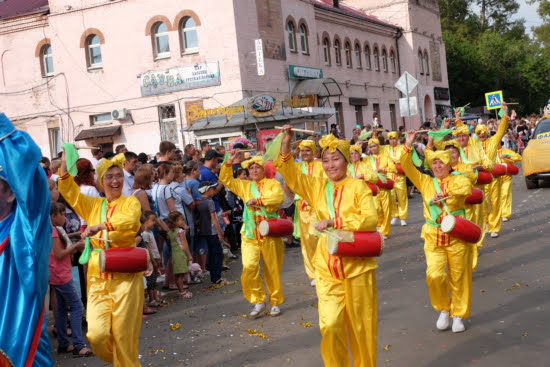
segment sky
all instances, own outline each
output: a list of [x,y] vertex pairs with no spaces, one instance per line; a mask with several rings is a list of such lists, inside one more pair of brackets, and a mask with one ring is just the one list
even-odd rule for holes
[[527,31],[531,34],[531,27],[540,25],[541,21],[540,17],[537,13],[538,4],[530,5],[526,4],[526,0],[519,0],[520,8],[518,12],[514,18],[525,18],[525,26]]

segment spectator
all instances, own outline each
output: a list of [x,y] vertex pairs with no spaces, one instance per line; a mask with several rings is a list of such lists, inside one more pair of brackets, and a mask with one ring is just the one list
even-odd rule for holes
[[191,194],[185,187],[181,185],[184,181],[183,168],[181,165],[174,165],[174,177],[173,181],[170,185],[175,201],[176,210],[184,215],[185,222],[189,229],[187,233],[187,241],[192,253],[195,231],[193,210],[195,207],[195,203]]
[[192,257],[186,240],[184,227],[186,227],[184,218],[182,214],[176,211],[172,211],[168,216],[167,223],[170,230],[168,233],[169,242],[172,254],[173,270],[175,276],[177,288],[178,288],[181,298],[189,299],[192,298],[193,294],[187,290],[188,285],[184,285],[184,277],[188,272],[188,267],[191,263]]
[[204,159],[206,155],[206,154],[210,149],[210,143],[207,141],[201,141],[200,145],[201,147],[201,155]]
[[197,206],[202,198],[202,196],[198,190],[200,173],[200,164],[196,161],[192,160],[187,162],[185,166],[183,171],[185,178],[181,185],[190,192]]
[[91,151],[92,157],[90,160],[94,169],[97,167],[99,160],[103,158],[103,151],[100,147],[99,149],[92,149]]
[[43,167],[46,174],[47,178],[50,178],[52,174],[52,173],[50,170],[50,160],[46,157],[42,157],[42,158],[40,161],[41,166]]
[[219,212],[221,209],[219,202],[216,196],[220,191],[223,185],[217,181],[219,180],[214,172],[215,170],[216,172],[219,168],[218,158],[224,158],[214,150],[212,149],[207,151],[204,158],[205,160],[204,165],[200,167],[200,176],[199,181],[202,182],[206,181],[218,183],[213,198],[214,203],[216,208],[216,212]]
[[128,151],[124,154],[126,160],[124,164],[124,183],[123,187],[122,194],[126,196],[131,196],[134,180],[135,171],[138,165],[138,156],[133,152]]
[[175,155],[176,149],[176,147],[172,142],[168,141],[162,141],[159,145],[159,155],[157,158],[157,162],[163,162],[172,161],[176,159]]
[[148,161],[148,156],[147,154],[142,152],[138,154],[138,160],[140,164],[141,165],[146,164]]
[[[141,241],[139,247],[146,248],[149,253],[153,267],[153,270],[150,275],[146,276],[147,293],[149,301],[148,304],[149,307],[158,307],[166,302],[160,298],[156,286],[157,274],[162,267],[161,264],[161,257],[153,234],[151,231],[154,227],[157,221],[155,213],[151,211],[144,211],[140,219],[141,225],[140,233]],[[151,311],[144,309],[144,315],[146,311]]]
[[185,164],[189,161],[193,160],[196,150],[195,146],[192,144],[187,144],[184,149],[183,163]]
[[[95,173],[95,170],[89,160],[84,158],[81,158],[77,160],[76,164],[78,172],[74,179],[76,183],[80,188],[80,192],[86,196],[97,197],[101,197],[101,196],[96,186],[96,182],[94,177]],[[82,232],[87,226],[87,223],[80,215],[81,228]]]
[[111,160],[115,155],[113,152],[104,152],[103,157],[103,159]]
[[115,155],[122,153],[126,153],[128,150],[125,146],[124,144],[121,144],[116,146],[115,151],[116,154]]
[[57,182],[59,178],[59,176],[57,173],[61,165],[61,160],[59,159],[55,159],[51,161],[50,168],[52,172],[52,174],[49,178]]
[[219,145],[215,147],[216,152],[217,152],[223,156],[225,155],[226,151],[225,147],[223,145]]

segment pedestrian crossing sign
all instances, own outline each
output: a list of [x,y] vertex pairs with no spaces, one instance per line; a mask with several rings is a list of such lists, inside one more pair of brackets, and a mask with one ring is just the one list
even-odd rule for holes
[[501,104],[503,100],[503,96],[502,91],[495,91],[493,92],[485,93],[486,105],[489,110],[501,108]]

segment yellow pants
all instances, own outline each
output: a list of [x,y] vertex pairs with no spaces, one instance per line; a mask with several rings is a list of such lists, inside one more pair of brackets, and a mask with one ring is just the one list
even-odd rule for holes
[[449,312],[453,316],[457,316],[463,318],[468,318],[470,314],[472,291],[472,257],[476,249],[474,244],[465,243],[452,239],[450,246],[435,246],[433,242],[426,240],[424,247],[427,265],[426,276],[426,281],[432,306],[438,311],[444,311]]
[[474,271],[477,267],[478,261],[478,248],[483,246],[484,239],[487,232],[487,214],[486,216],[488,205],[488,199],[484,189],[483,185],[479,186],[474,187],[481,190],[484,192],[484,198],[482,203],[473,205],[466,205],[467,219],[468,219],[478,225],[481,229],[481,237],[479,241],[475,245],[476,247],[473,251],[473,255],[472,266]]
[[370,270],[355,277],[342,280],[320,277],[316,277],[316,287],[318,298],[319,324],[322,337],[321,344],[321,352],[325,367],[341,367],[350,366],[349,349],[351,349],[354,367],[376,367],[377,353],[377,296],[375,270]]
[[391,209],[391,217],[396,217],[403,220],[408,220],[408,192],[406,184],[406,176],[397,174],[394,181],[394,189],[392,190]]
[[280,274],[282,269],[284,256],[284,246],[282,238],[267,237],[262,240],[256,240],[247,238],[243,236],[242,239],[241,252],[243,267],[241,278],[242,287],[244,296],[250,303],[255,304],[264,303],[266,300],[266,295],[260,275],[260,259],[261,257],[265,282],[269,296],[269,302],[272,307],[284,303],[284,298]]
[[298,211],[299,215],[300,239],[301,249],[304,261],[305,269],[309,279],[314,279],[315,277],[314,267],[312,262],[315,252],[318,240],[318,238],[313,231],[313,224],[318,220],[314,210],[311,207],[310,210]]
[[486,185],[485,193],[488,197],[488,202],[490,205],[490,209],[487,214],[488,232],[492,233],[496,233],[500,232],[502,223],[502,214],[501,191],[501,186],[502,182],[501,178],[494,178],[490,185]]
[[501,202],[502,213],[501,214],[502,218],[510,218],[512,213],[512,176],[502,176],[501,181],[501,188],[500,192]]
[[88,277],[88,291],[87,310],[88,330],[87,337],[94,353],[104,361],[116,367],[136,367],[141,366],[138,359],[139,352],[138,345],[141,326],[144,297],[143,274],[139,273],[127,274],[117,273],[115,281],[93,277]]
[[380,233],[386,236],[389,236],[391,232],[391,217],[390,208],[391,194],[391,190],[379,190],[375,200],[377,204],[378,218],[378,226],[380,226]]

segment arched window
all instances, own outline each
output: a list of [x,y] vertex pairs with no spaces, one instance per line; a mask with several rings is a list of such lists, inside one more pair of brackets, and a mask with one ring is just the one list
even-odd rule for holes
[[383,70],[384,72],[388,72],[388,68],[387,53],[385,49],[382,52],[382,64]]
[[419,51],[417,56],[418,60],[419,73],[422,75],[424,74],[424,65],[422,53],[423,52]]
[[336,65],[341,65],[341,49],[340,42],[337,38],[334,42],[335,57],[335,61]]
[[330,55],[330,43],[328,38],[324,38],[323,41],[323,49],[325,65],[330,65],[331,62],[329,61],[331,60]]
[[289,49],[292,52],[296,52],[295,32],[295,27],[293,23],[292,22],[288,22],[287,25],[287,34]]
[[376,71],[380,71],[379,54],[378,48],[375,47],[374,50],[373,54],[374,62],[374,68]]
[[306,24],[301,24],[299,28],[300,50],[301,49],[301,54],[308,54],[307,32],[307,29],[305,25]]
[[191,17],[187,17],[182,20],[180,24],[180,34],[181,40],[182,54],[194,53],[198,52],[199,43],[198,42],[197,28],[195,20]]
[[345,56],[346,66],[347,68],[351,68],[352,66],[352,59],[351,50],[351,46],[349,42],[346,42],[345,45]]
[[86,40],[87,60],[87,66],[90,68],[102,68],[101,40],[98,35],[93,34],[88,36]]
[[371,68],[371,60],[370,51],[370,47],[367,45],[364,50],[365,60],[365,68],[370,70]]
[[425,74],[428,75],[430,74],[429,59],[427,51],[425,51],[424,54],[424,66]]
[[354,51],[356,66],[356,68],[361,68],[362,64],[361,59],[361,49],[359,44],[357,42],[354,47]]
[[395,55],[393,51],[394,50],[390,51],[390,65],[391,71],[392,73],[396,73],[396,68]]
[[42,47],[40,55],[41,57],[41,67],[42,75],[43,77],[52,76],[54,75],[54,69],[53,62],[52,49],[51,45],[47,44]]
[[154,24],[152,33],[154,45],[154,49],[155,59],[165,58],[169,58],[170,56],[169,34],[167,25],[163,22],[158,22]]

